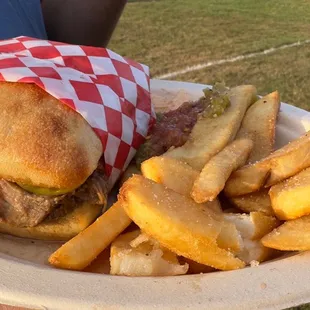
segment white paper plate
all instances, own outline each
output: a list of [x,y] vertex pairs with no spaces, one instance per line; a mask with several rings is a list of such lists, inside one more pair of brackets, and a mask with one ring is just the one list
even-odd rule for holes
[[[238,271],[218,272],[202,275],[195,275],[159,278],[131,278],[53,269],[46,264],[47,257],[60,245],[56,242],[45,242],[29,240],[0,235],[0,303],[23,306],[35,309],[94,309],[125,310],[174,309],[281,309],[300,304],[310,302],[310,251],[262,264],[258,267],[246,268]],[[281,146],[310,129],[310,116],[307,112],[288,105],[282,104],[277,127],[277,147]],[[153,80],[151,84],[153,90],[165,89],[175,91],[186,89],[194,96],[200,97],[203,85],[177,82]]]

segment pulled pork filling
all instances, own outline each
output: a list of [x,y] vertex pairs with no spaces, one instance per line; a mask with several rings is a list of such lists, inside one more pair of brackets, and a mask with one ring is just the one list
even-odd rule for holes
[[223,114],[230,105],[230,101],[227,95],[227,89],[224,84],[216,83],[212,90],[207,88],[203,90],[204,96],[194,102],[184,102],[179,108],[163,113],[158,113],[156,123],[153,127],[145,143],[141,145],[135,157],[135,162],[139,168],[142,162],[154,156],[159,156],[163,154],[172,147],[179,147],[185,144],[189,138],[191,132],[197,121],[198,117],[211,118],[217,117]]
[[86,181],[86,182],[74,191],[65,195],[55,196],[46,196],[33,194],[23,189],[16,184],[0,178],[0,220],[12,225],[22,227],[32,227],[37,225],[46,218],[53,219],[63,216],[70,211],[82,203],[96,204],[105,205],[106,203],[108,188],[107,178],[104,173],[104,168],[103,163],[99,163],[98,167]]
[[141,145],[136,155],[135,159],[138,166],[145,160],[154,156],[158,156],[164,154],[171,146],[177,147],[182,146],[187,141],[192,130],[197,121],[198,115],[204,111],[209,102],[205,97],[195,102],[185,102],[178,109],[161,114],[157,114],[157,120],[152,129],[151,134],[143,145]]

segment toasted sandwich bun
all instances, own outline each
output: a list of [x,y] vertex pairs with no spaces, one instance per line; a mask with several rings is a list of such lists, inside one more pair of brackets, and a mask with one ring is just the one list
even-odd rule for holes
[[96,168],[103,151],[100,139],[80,114],[67,106],[34,84],[0,82],[0,104],[1,108],[0,119],[0,178],[31,186],[72,190],[81,185]]
[[19,237],[26,238],[44,240],[62,241],[66,241],[72,238],[87,227],[101,214],[102,206],[100,205],[90,205],[85,203],[72,210],[64,216],[49,220],[47,219],[42,222],[36,226],[32,227],[17,227],[0,221],[0,233],[8,234]]

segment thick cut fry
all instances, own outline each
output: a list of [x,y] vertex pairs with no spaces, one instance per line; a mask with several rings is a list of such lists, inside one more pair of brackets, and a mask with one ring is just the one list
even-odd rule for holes
[[244,246],[242,250],[236,255],[247,264],[252,264],[250,263],[254,261],[257,262],[262,262],[267,260],[273,257],[275,253],[275,251],[274,250],[264,246],[261,242],[260,240],[244,240]]
[[241,127],[238,133],[236,138],[251,138],[254,143],[253,148],[249,157],[247,163],[253,163],[266,157],[273,151],[275,139],[275,127],[278,113],[280,105],[279,95],[280,94],[276,91],[263,97],[256,102],[248,109],[242,122]]
[[229,221],[235,224],[236,228],[240,233],[243,239],[255,240],[260,239],[264,236],[270,232],[275,228],[281,224],[276,218],[271,216],[267,216],[260,212],[252,212],[249,214],[242,214],[228,213],[224,214],[224,218]]
[[195,169],[200,171],[211,158],[220,151],[230,142],[234,139],[239,128],[244,115],[249,106],[256,100],[256,87],[249,85],[242,85],[234,88],[228,91],[228,94],[231,104],[221,116],[215,118],[203,117],[199,118],[193,129],[187,142],[183,146],[170,150],[164,154],[166,156],[176,158],[186,162]]
[[201,204],[202,205],[205,207],[210,209],[220,214],[222,214],[222,210],[220,202],[218,199],[215,199],[215,200]]
[[225,190],[225,194],[231,197],[238,196],[253,192],[258,190],[264,186],[267,187],[271,186],[297,173],[310,166],[310,134],[308,131],[306,134],[288,144],[274,152],[264,159],[251,165],[248,165],[234,172],[226,183]]
[[238,259],[230,252],[220,248],[216,242],[224,222],[219,214],[201,205],[195,203],[194,201],[171,190],[166,188],[162,185],[154,182],[141,176],[135,175],[124,184],[120,191],[119,199],[124,205],[125,210],[131,219],[146,233],[160,242],[160,244],[177,254],[188,258],[203,264],[222,270],[227,270],[243,268],[245,263]]
[[91,225],[86,229],[63,245],[49,257],[49,263],[54,266],[59,268],[77,270],[82,270],[87,266],[125,229],[132,222],[123,209],[122,203],[116,202],[111,208],[102,215]]
[[[183,185],[174,185],[179,182],[178,178],[178,174],[174,174],[174,171],[180,171],[178,168],[179,163],[182,171],[186,174],[188,171],[192,172],[193,170],[190,166],[179,161],[171,158],[164,158],[162,162],[161,157],[153,157],[155,161],[149,160],[144,162],[157,163],[165,163],[163,166],[159,167],[159,171],[164,165],[166,169],[162,169],[162,177],[158,178],[157,179],[155,170],[149,169],[149,164],[147,163],[147,171],[154,171],[154,174],[148,172],[145,174],[153,176],[153,181],[162,184],[168,188],[173,190],[177,192],[182,195],[186,195],[188,193],[188,189]],[[236,228],[232,223],[227,222],[222,224],[221,230],[217,238],[217,240],[219,247],[232,250],[232,252],[236,252],[240,250],[241,244],[241,240],[238,232]],[[201,205],[207,209],[216,212],[217,214],[216,218],[222,221],[223,218],[222,213],[221,205],[218,199],[207,202]],[[171,175],[167,170],[169,167],[168,163],[171,163],[172,171]],[[186,170],[188,168],[191,170]],[[196,176],[199,174],[197,172]]]
[[234,224],[240,234],[241,240],[239,250],[234,252],[235,255],[247,264],[250,264],[254,261],[258,262],[262,262],[272,257],[275,252],[269,248],[264,247],[260,241],[263,236],[267,234],[280,224],[280,223],[275,217],[267,216],[259,212],[252,212],[249,214],[242,214],[228,213],[224,214],[224,218]]
[[182,265],[179,262],[176,254],[160,246],[158,242],[151,238],[143,234],[140,234],[140,231],[133,231],[119,236],[114,240],[111,246],[111,251],[110,262],[111,268],[110,273],[114,275],[135,276],[169,276],[186,274],[188,270],[188,264],[186,263]]
[[[163,185],[170,189],[171,189],[180,194],[186,196],[190,196],[190,192],[195,180],[199,174],[197,171],[187,164],[178,160],[173,158],[165,157],[159,156],[161,157],[153,157],[148,160],[144,161],[141,166],[142,173],[145,177]],[[206,207],[211,209],[217,212],[222,212],[221,206],[218,200],[216,199],[211,202],[208,202],[204,204]]]
[[213,157],[204,167],[202,171],[195,181],[191,193],[192,198],[197,202],[200,203],[214,200],[223,189],[227,180],[232,172],[241,166],[245,164],[253,146],[252,140],[248,139],[242,139],[234,141]]
[[310,168],[307,168],[294,176],[275,185],[271,187],[269,193],[273,210],[278,218],[284,220],[294,219],[310,214]]
[[[235,224],[229,221],[225,221],[222,226],[221,231],[218,237],[217,238],[217,244],[220,248],[231,251],[231,252],[235,254],[239,252],[243,247],[243,241],[240,233],[237,229]],[[224,218],[225,220],[225,215]]]
[[270,167],[258,167],[255,165],[248,165],[232,173],[225,185],[224,192],[227,197],[235,197],[244,195],[258,191],[263,187],[270,174]]
[[310,216],[305,216],[298,219],[294,220],[287,221],[283,224],[261,239],[264,246],[284,251],[301,251],[310,250]]
[[123,174],[121,178],[119,184],[120,182],[120,187],[122,186],[125,181],[126,181],[135,174],[141,174],[141,171],[137,168],[136,164],[131,163],[127,168]]
[[160,183],[173,190],[181,194],[186,196],[190,196],[190,192],[195,180],[198,176],[199,172],[193,169],[192,167],[185,163],[176,159],[167,157],[159,156],[161,157],[153,157],[148,160],[144,161],[141,165],[141,169],[142,173],[145,177],[154,181],[157,183]]
[[241,196],[233,197],[229,198],[229,200],[234,206],[243,211],[248,213],[253,212],[261,212],[267,215],[273,216],[274,212],[271,206],[271,201],[268,193],[270,189],[262,189],[260,191]]

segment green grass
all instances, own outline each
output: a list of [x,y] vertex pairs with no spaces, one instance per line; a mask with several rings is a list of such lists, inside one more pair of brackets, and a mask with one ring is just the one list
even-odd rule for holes
[[310,304],[305,304],[307,305],[302,305],[300,306],[288,309],[286,310],[309,310],[310,308]]
[[[282,0],[221,0],[168,0],[140,1],[136,0],[128,3],[120,22],[108,47],[119,53],[144,63],[150,66],[152,76],[163,74],[203,62],[259,51],[284,44],[309,39],[310,4],[308,1]],[[201,82],[211,82],[217,80],[225,80],[227,85],[234,85],[251,81],[256,85],[262,94],[274,89],[280,89],[282,100],[310,110],[310,103],[307,92],[307,82],[310,70],[310,66],[307,62],[310,54],[310,44],[301,48],[293,48],[267,56],[226,65],[218,66],[174,78],[179,80]]]
[[178,80],[190,81],[211,84],[217,81],[225,81],[226,85],[233,86],[242,83],[252,84],[257,86],[259,94],[263,95],[277,89],[280,93],[282,101],[294,104],[304,109],[310,110],[310,45],[279,51],[273,54],[267,56],[262,56],[230,64],[222,65],[209,68],[202,70],[181,75],[175,78]]
[[301,305],[301,306],[289,309],[290,310],[309,310],[310,309],[310,305],[308,304],[306,305]]

